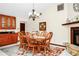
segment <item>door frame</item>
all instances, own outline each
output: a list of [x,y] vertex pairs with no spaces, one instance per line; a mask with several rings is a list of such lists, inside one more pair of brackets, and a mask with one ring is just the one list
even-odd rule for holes
[[[23,31],[25,32],[25,27],[25,23],[20,23],[20,32],[21,31]],[[23,26],[24,29],[24,30],[22,29],[21,28],[22,28],[21,25],[22,27],[24,24],[24,28]]]

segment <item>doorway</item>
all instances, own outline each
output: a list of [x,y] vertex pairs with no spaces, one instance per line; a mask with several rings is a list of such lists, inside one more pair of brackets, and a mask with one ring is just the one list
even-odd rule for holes
[[20,23],[20,32],[23,31],[25,32],[25,23]]

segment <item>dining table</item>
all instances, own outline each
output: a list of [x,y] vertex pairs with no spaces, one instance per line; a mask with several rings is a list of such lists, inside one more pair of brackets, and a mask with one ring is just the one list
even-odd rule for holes
[[45,41],[45,37],[43,36],[32,36],[34,37],[30,37],[32,42],[33,43],[39,46],[37,48],[38,52],[42,51],[41,50],[40,44],[41,45],[42,43],[43,45]]
[[36,41],[38,43],[36,44],[43,43],[44,40],[45,42],[45,36],[34,36],[29,38],[32,38],[30,39]]
[[[46,39],[45,36],[40,36],[36,35],[34,36],[30,36],[30,40],[32,44],[38,45],[37,49],[38,51],[39,53],[40,51],[40,46],[42,43],[43,45]],[[26,38],[27,39],[25,35],[24,38]]]

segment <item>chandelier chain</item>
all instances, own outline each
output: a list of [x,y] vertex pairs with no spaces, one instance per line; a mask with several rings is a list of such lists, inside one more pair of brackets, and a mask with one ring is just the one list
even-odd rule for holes
[[33,1],[33,10],[34,8],[34,0]]

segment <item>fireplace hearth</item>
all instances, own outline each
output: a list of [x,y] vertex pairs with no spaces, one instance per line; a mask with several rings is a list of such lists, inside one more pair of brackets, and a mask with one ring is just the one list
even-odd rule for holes
[[79,46],[79,27],[71,27],[71,44],[73,44]]

